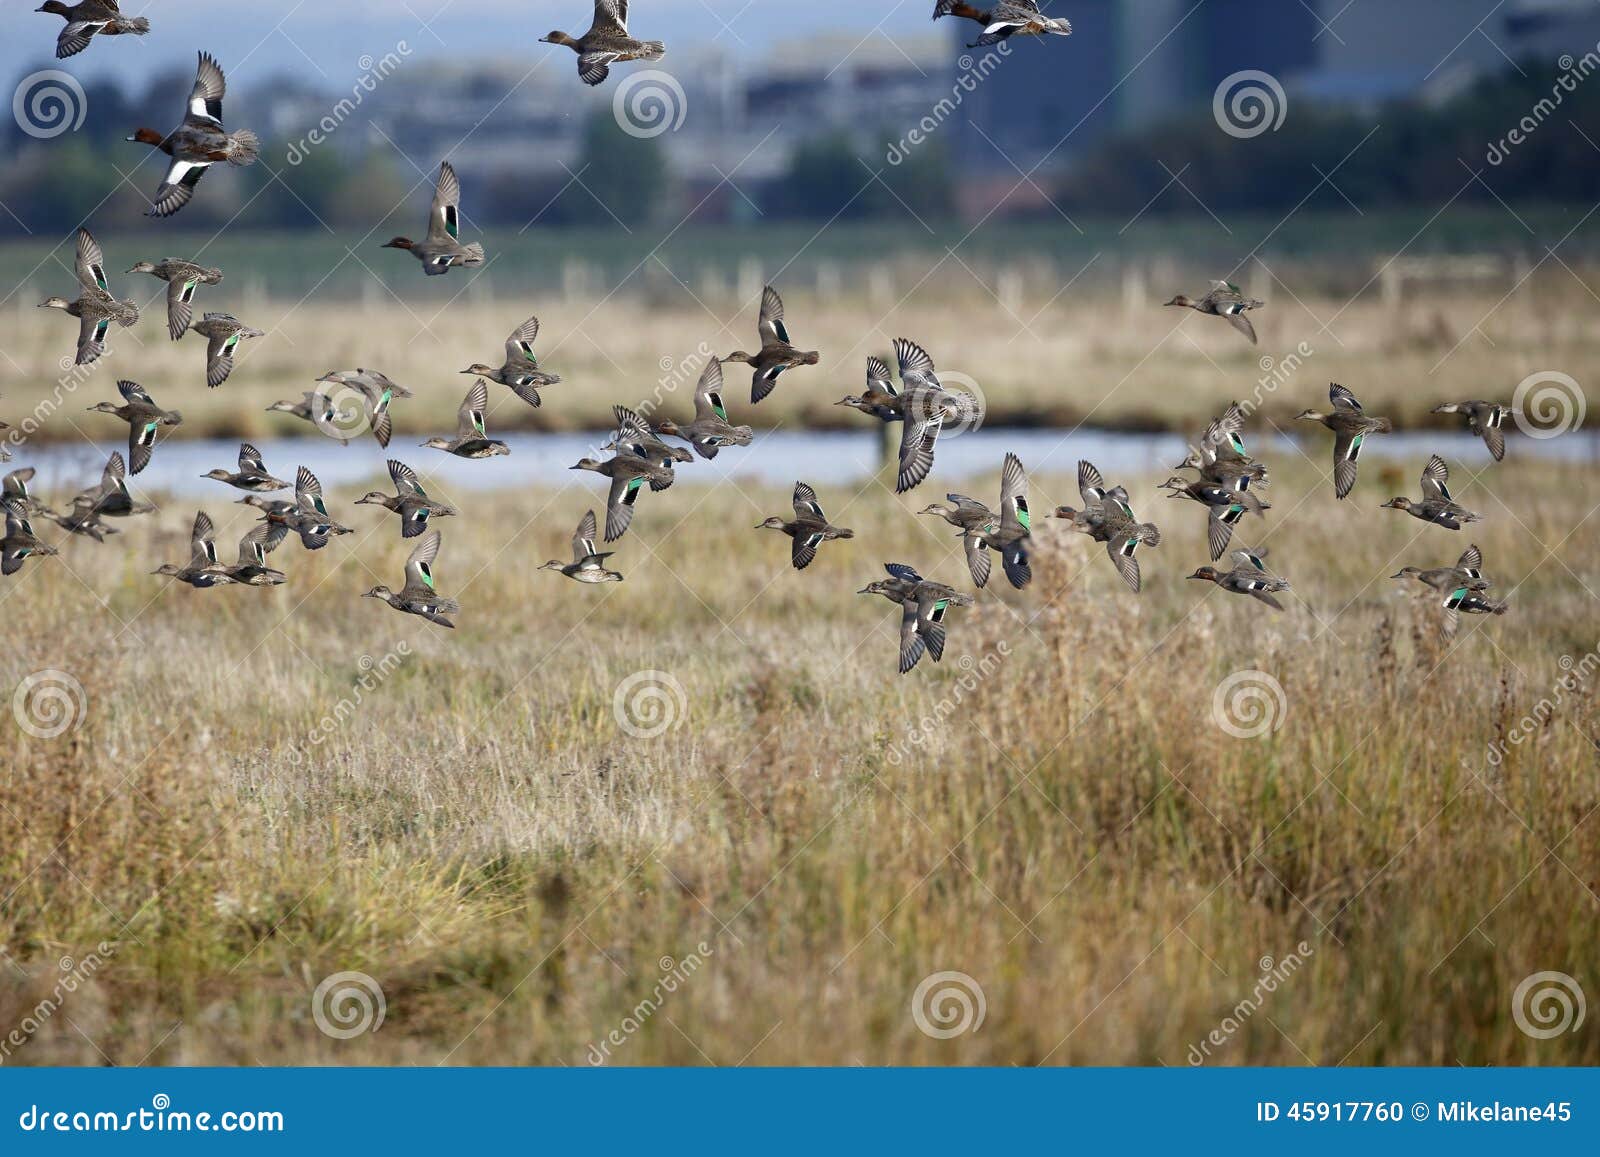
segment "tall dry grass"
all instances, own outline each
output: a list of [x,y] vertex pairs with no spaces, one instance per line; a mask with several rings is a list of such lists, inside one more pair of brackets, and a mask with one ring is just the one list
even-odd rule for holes
[[[648,498],[615,559],[627,581],[595,590],[531,568],[565,554],[572,524],[601,498],[593,488],[471,496],[444,529],[438,584],[466,606],[452,633],[356,597],[375,581],[396,585],[407,550],[390,515],[333,496],[334,513],[360,530],[313,555],[288,542],[272,557],[291,574],[286,588],[192,591],[146,574],[184,555],[192,506],[174,505],[104,546],[78,541],[1,584],[0,691],[51,668],[82,685],[58,738],[0,728],[0,1032],[33,1017],[61,973],[57,960],[108,946],[105,964],[11,1051],[6,1063],[587,1063],[603,1040],[614,1064],[1179,1064],[1229,1016],[1238,1022],[1208,1064],[1600,1063],[1593,1031],[1535,1040],[1515,1027],[1512,991],[1530,973],[1559,969],[1600,993],[1592,962],[1600,876],[1593,600],[1600,572],[1586,469],[1532,463],[1510,459],[1460,490],[1486,521],[1457,536],[1376,507],[1391,482],[1370,468],[1346,504],[1306,461],[1276,461],[1270,520],[1241,532],[1295,582],[1282,616],[1183,577],[1204,560],[1202,514],[1132,479],[1138,509],[1164,526],[1139,597],[1122,588],[1102,550],[1041,516],[1073,493],[1065,478],[1035,479],[1037,577],[1028,592],[992,588],[952,620],[946,660],[895,675],[897,608],[855,592],[893,558],[969,590],[950,528],[913,515],[941,486],[896,499],[871,481],[852,494],[813,477],[829,514],[858,533],[795,574],[783,538],[750,527],[788,504],[785,492],[679,486]],[[1452,647],[1394,570],[1451,561],[1476,540],[1511,614],[1469,621]],[[985,995],[983,1028],[945,1041],[920,1032],[910,1004],[920,981],[940,970],[967,973]],[[322,1033],[311,1012],[317,983],[344,970],[368,973],[384,993],[383,1027],[342,1041]],[[1235,739],[1214,718],[1214,689],[1242,670],[1266,672],[1284,691],[1278,728]],[[616,689],[641,670],[665,713],[662,735],[639,739],[620,726]],[[1282,961],[1304,941],[1303,967],[1242,1018],[1265,956]],[[230,543],[249,523],[220,493],[208,507]],[[652,1006],[667,961],[694,974]]]

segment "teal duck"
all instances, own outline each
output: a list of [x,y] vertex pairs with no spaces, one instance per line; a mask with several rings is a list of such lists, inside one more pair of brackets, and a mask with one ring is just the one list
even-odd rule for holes
[[573,561],[565,564],[560,560],[550,560],[537,569],[544,570],[558,570],[567,577],[586,584],[598,584],[623,581],[624,577],[621,573],[607,569],[603,563],[615,552],[597,552],[595,540],[597,529],[594,512],[590,509],[580,521],[572,539]]
[[234,354],[241,339],[265,337],[264,332],[246,325],[231,315],[219,312],[206,312],[202,321],[191,325],[192,331],[208,338],[206,382],[208,387],[217,388],[228,378],[234,367]]
[[891,578],[870,583],[857,594],[879,594],[902,607],[899,655],[899,672],[904,675],[915,666],[925,651],[937,662],[942,660],[946,634],[944,622],[949,606],[963,607],[973,605],[973,596],[960,594],[947,585],[927,580],[906,564],[890,563],[884,565]]
[[381,491],[372,491],[356,500],[356,504],[373,504],[381,506],[400,516],[402,538],[412,538],[427,530],[430,518],[452,516],[458,513],[455,508],[428,495],[414,470],[398,460],[389,459],[387,463],[390,476],[397,492],[393,497]]
[[1198,301],[1180,293],[1164,304],[1168,307],[1186,307],[1206,315],[1223,317],[1253,344],[1257,344],[1258,338],[1252,323],[1246,315],[1247,311],[1264,307],[1263,302],[1245,297],[1237,286],[1225,281],[1212,281],[1210,290]]
[[946,495],[949,506],[939,503],[930,504],[920,511],[919,515],[937,515],[958,529],[964,545],[965,555],[974,584],[980,589],[985,587],[991,573],[990,551],[983,536],[989,530],[998,528],[999,519],[983,502],[954,492]]
[[1161,485],[1169,491],[1168,497],[1185,497],[1204,506],[1208,509],[1208,542],[1212,560],[1218,560],[1230,541],[1233,526],[1248,512],[1262,518],[1271,504],[1264,502],[1252,492],[1202,481],[1192,481],[1179,477],[1173,477]]
[[112,452],[103,470],[100,483],[80,493],[73,500],[74,508],[99,516],[125,517],[149,513],[156,509],[154,504],[135,500],[128,489],[126,481],[127,469],[121,452]]
[[648,421],[626,406],[614,405],[612,409],[617,425],[617,431],[604,448],[619,450],[655,463],[666,471],[667,476],[664,482],[652,480],[651,489],[658,492],[672,486],[675,464],[693,462],[693,455],[689,450],[663,442]]
[[748,426],[736,426],[730,423],[722,396],[723,374],[720,362],[712,357],[699,378],[694,398],[695,419],[686,423],[676,423],[669,420],[659,421],[654,428],[659,433],[689,441],[696,453],[708,460],[715,458],[719,449],[726,445],[749,446],[753,439],[753,429]]
[[626,452],[620,451],[607,461],[586,457],[569,469],[588,470],[607,476],[611,481],[607,507],[605,541],[609,543],[618,539],[625,533],[631,523],[637,498],[644,483],[666,481],[670,476],[668,471],[656,463]]
[[36,11],[60,15],[67,23],[58,35],[55,54],[57,59],[68,58],[86,49],[94,36],[145,35],[151,30],[148,18],[126,16],[121,13],[116,0],[82,0],[78,3],[69,5],[62,0],[46,0]]
[[486,381],[479,379],[468,391],[458,411],[458,429],[455,437],[435,436],[421,444],[422,448],[435,448],[467,459],[481,459],[511,453],[508,445],[503,441],[489,438],[486,433],[485,420],[488,398]]
[[1241,403],[1232,402],[1222,415],[1210,422],[1196,445],[1190,447],[1188,455],[1175,469],[1196,469],[1203,481],[1218,484],[1230,489],[1245,490],[1251,486],[1266,487],[1269,483],[1267,465],[1256,462],[1247,455],[1240,433],[1244,418]]
[[128,459],[132,474],[139,474],[150,461],[159,429],[163,426],[173,427],[182,423],[181,412],[162,410],[140,385],[128,380],[121,380],[116,385],[125,402],[120,407],[110,402],[98,403],[87,410],[113,414],[129,425],[129,442]]
[[36,511],[37,516],[45,518],[72,534],[91,538],[98,542],[104,542],[105,536],[121,532],[117,528],[103,521],[102,516],[97,512],[83,506],[74,506],[70,512],[63,514],[46,509]]
[[57,550],[46,545],[36,537],[24,506],[12,499],[5,499],[3,503],[5,518],[5,536],[0,541],[0,574],[9,575],[16,573],[27,558],[38,556],[52,556],[58,554]]
[[[387,448],[392,437],[393,429],[390,405],[393,400],[411,398],[415,394],[380,371],[360,368],[353,371],[331,371],[316,379],[321,384],[343,387],[355,396],[349,400],[357,401],[371,433],[382,448]],[[337,395],[325,389],[320,389],[316,393],[306,395],[307,399],[318,398],[306,416],[322,414],[322,421],[312,418],[314,425],[338,426],[351,431],[357,416],[354,412],[339,406]],[[341,442],[349,443],[341,434]]]
[[866,387],[861,395],[849,395],[834,404],[848,406],[886,422],[898,421],[904,419],[903,400],[895,390],[887,363],[880,357],[868,356],[866,368]]
[[129,269],[127,273],[148,273],[167,283],[167,307],[169,338],[175,341],[181,338],[189,327],[192,317],[192,305],[198,285],[217,285],[223,278],[222,270],[206,268],[193,262],[165,257],[158,263],[142,260]]
[[637,60],[651,62],[659,60],[665,55],[665,45],[660,41],[642,41],[634,38],[627,32],[628,0],[595,0],[592,23],[588,31],[577,39],[562,31],[553,31],[541,38],[541,42],[567,46],[576,52],[578,75],[583,84],[593,86],[601,84],[607,77],[610,65]]
[[1328,414],[1306,408],[1296,419],[1317,421],[1334,432],[1334,477],[1336,498],[1344,499],[1353,487],[1357,476],[1358,460],[1365,438],[1371,434],[1385,434],[1392,431],[1392,422],[1386,418],[1368,416],[1352,392],[1335,382],[1328,387],[1332,409]]
[[980,8],[963,0],[937,0],[932,18],[936,20],[948,16],[970,19],[983,27],[977,40],[966,46],[970,48],[991,46],[1015,35],[1049,35],[1070,36],[1073,28],[1067,18],[1043,16],[1035,0],[996,0],[988,9]]
[[253,528],[241,538],[239,546],[239,560],[237,564],[224,566],[225,571],[234,582],[243,585],[266,586],[282,585],[286,580],[285,573],[267,565],[266,556],[281,542],[289,531],[282,524],[262,524]]
[[213,523],[207,514],[202,511],[197,513],[191,536],[191,557],[189,562],[182,566],[170,563],[164,564],[151,573],[175,579],[201,589],[232,584],[235,580],[224,565],[219,563],[214,537]]
[[1504,425],[1506,417],[1515,417],[1517,412],[1510,404],[1496,403],[1478,400],[1443,403],[1432,408],[1432,414],[1461,414],[1466,416],[1471,432],[1482,439],[1495,461],[1503,460],[1505,452]]
[[358,415],[353,411],[339,409],[328,395],[321,391],[306,391],[299,402],[284,400],[276,402],[265,408],[267,412],[281,412],[310,422],[321,432],[345,445],[350,443],[346,434],[357,421]]
[[189,203],[199,180],[213,163],[224,162],[234,166],[248,166],[256,162],[261,147],[256,134],[248,130],[225,132],[222,121],[222,103],[226,89],[225,75],[213,57],[201,51],[195,80],[182,124],[167,135],[142,126],[127,140],[151,145],[172,159],[147,216],[169,217]]
[[292,503],[272,500],[265,500],[250,496],[240,500],[263,509],[263,521],[282,526],[298,535],[305,549],[318,550],[325,546],[331,537],[354,532],[333,519],[328,511],[320,482],[310,470],[301,465],[297,471],[295,499]]
[[86,228],[78,228],[76,236],[75,272],[81,287],[80,296],[75,300],[53,295],[40,303],[40,308],[59,308],[80,322],[75,364],[84,365],[94,362],[106,351],[105,340],[112,321],[125,328],[135,324],[141,316],[135,302],[116,299],[109,291],[101,248]]
[[904,418],[898,454],[896,493],[903,493],[921,483],[932,468],[936,441],[946,421],[969,421],[977,415],[977,401],[968,395],[945,390],[937,377],[933,360],[921,346],[907,339],[897,337],[893,343],[901,379],[901,411]]
[[1024,589],[1032,579],[1027,544],[1031,536],[1031,515],[1028,507],[1026,474],[1016,454],[1006,453],[1002,469],[1000,510],[996,514],[981,502],[959,494],[946,494],[951,507],[933,504],[923,510],[922,514],[938,514],[960,529],[966,557],[974,583],[980,589],[985,587],[991,572],[989,550],[999,551],[1006,577],[1016,589]]
[[1110,558],[1124,582],[1135,594],[1141,590],[1141,572],[1136,553],[1140,546],[1156,547],[1162,542],[1159,530],[1153,523],[1139,523],[1134,515],[1125,488],[1120,486],[1108,488],[1097,468],[1085,459],[1078,462],[1078,484],[1083,507],[1076,510],[1069,506],[1058,506],[1054,516],[1068,520],[1073,529],[1105,544]]
[[229,471],[223,468],[213,469],[202,477],[222,482],[241,490],[257,492],[269,492],[287,488],[289,483],[273,476],[267,471],[260,450],[248,443],[241,443],[238,456],[238,471]]
[[1483,562],[1480,548],[1473,543],[1460,557],[1454,566],[1424,569],[1412,566],[1404,567],[1391,577],[1396,579],[1409,576],[1440,592],[1450,592],[1462,587],[1472,591],[1487,590],[1493,584],[1483,573]]
[[1414,500],[1401,495],[1381,504],[1383,508],[1399,509],[1423,521],[1458,531],[1464,523],[1480,521],[1481,516],[1463,507],[1454,501],[1447,484],[1449,475],[1448,467],[1440,456],[1433,454],[1425,465],[1421,478],[1422,499]]
[[754,356],[742,350],[727,355],[721,361],[747,364],[752,367],[751,402],[757,404],[770,394],[780,374],[789,368],[818,364],[819,352],[798,350],[791,342],[784,320],[784,306],[773,286],[764,287],[757,326],[762,345]]
[[48,509],[29,491],[29,486],[36,474],[35,467],[21,467],[6,474],[0,480],[0,501],[7,501],[17,505],[27,514],[42,514]]
[[460,605],[456,600],[440,597],[437,592],[432,567],[440,549],[441,537],[439,531],[433,531],[418,544],[409,557],[405,566],[406,583],[398,594],[383,585],[373,586],[361,596],[381,599],[397,610],[418,616],[453,630],[456,624],[446,616],[460,613]]
[[794,569],[803,570],[812,562],[821,543],[825,541],[854,538],[853,530],[830,524],[811,486],[797,481],[792,494],[793,520],[786,520],[780,516],[768,517],[754,529],[778,529],[791,538],[791,560]]
[[1210,581],[1226,592],[1249,596],[1279,611],[1284,609],[1280,601],[1274,597],[1275,593],[1291,589],[1288,581],[1267,573],[1263,560],[1268,552],[1262,550],[1237,550],[1231,555],[1237,565],[1225,572],[1211,566],[1202,566],[1187,578]]
[[462,244],[459,240],[460,223],[459,216],[460,185],[452,165],[447,161],[442,163],[430,212],[428,234],[423,241],[418,242],[399,235],[381,247],[406,250],[419,259],[426,274],[432,276],[446,274],[453,266],[478,266],[485,261],[485,252],[481,243]]
[[541,405],[540,388],[561,382],[560,375],[542,370],[533,349],[540,327],[538,317],[530,317],[508,336],[505,345],[504,361],[500,367],[492,367],[477,362],[460,373],[475,374],[509,387],[521,399],[535,408]]

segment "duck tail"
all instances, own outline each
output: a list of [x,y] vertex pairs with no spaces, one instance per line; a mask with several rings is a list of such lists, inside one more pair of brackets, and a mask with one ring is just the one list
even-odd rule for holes
[[1159,546],[1161,541],[1161,535],[1157,526],[1151,522],[1140,525],[1141,536],[1145,545],[1152,547]]
[[140,35],[147,35],[150,30],[150,21],[143,17],[124,17],[120,23],[120,31],[125,34]]
[[663,41],[644,41],[639,51],[638,59],[646,61],[658,61],[665,56],[666,48]]
[[1384,418],[1375,419],[1377,424],[1373,430],[1378,433],[1392,433],[1393,427],[1391,420]]
[[253,131],[242,129],[234,132],[229,136],[230,146],[227,157],[228,164],[238,166],[245,166],[255,163],[260,154],[260,140]]
[[462,247],[464,255],[461,263],[465,265],[475,265],[482,264],[485,259],[485,252],[481,243],[472,243]]

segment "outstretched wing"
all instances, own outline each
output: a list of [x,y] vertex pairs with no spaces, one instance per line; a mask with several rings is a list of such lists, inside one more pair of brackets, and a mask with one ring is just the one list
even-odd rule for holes
[[1453,501],[1447,484],[1449,475],[1448,467],[1439,455],[1435,454],[1429,458],[1421,476],[1421,484],[1424,500]]
[[222,103],[226,89],[225,76],[215,59],[208,53],[202,51],[199,56],[196,80],[190,95],[188,106],[188,114],[191,119],[208,121],[221,128],[222,120]]
[[103,254],[100,247],[88,230],[81,227],[77,230],[75,272],[80,282],[86,289],[108,291],[108,285],[103,263]]
[[430,211],[428,240],[433,241],[456,241],[459,237],[459,211],[460,185],[452,165],[447,161],[441,163],[435,192]]
[[814,491],[807,483],[797,481],[794,488],[792,499],[793,508],[797,518],[804,520],[814,519],[826,523],[826,517]]
[[769,285],[764,287],[758,322],[758,329],[763,347],[778,344],[789,344],[789,335],[783,320],[784,309],[782,301],[776,291]]

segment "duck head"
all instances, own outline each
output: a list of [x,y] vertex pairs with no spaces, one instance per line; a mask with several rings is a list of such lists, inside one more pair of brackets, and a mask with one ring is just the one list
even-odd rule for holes
[[724,364],[732,362],[748,364],[752,364],[755,360],[752,355],[744,351],[739,350],[717,360]]
[[152,129],[141,127],[125,139],[129,142],[143,143],[154,146],[159,146],[164,142],[165,138],[162,134]]
[[772,516],[765,519],[762,523],[755,526],[754,529],[777,529],[781,530],[785,527],[785,522],[780,516]]
[[949,508],[938,502],[929,505],[919,512],[919,515],[938,515],[942,516],[954,512]]
[[380,491],[372,491],[361,497],[355,500],[355,504],[374,504],[388,506],[391,500],[390,496]]
[[1198,451],[1191,448],[1188,453],[1185,459],[1176,465],[1173,469],[1199,469],[1201,465],[1200,456]]
[[71,19],[72,12],[62,0],[47,0],[35,11],[55,14]]
[[858,591],[857,594],[880,594],[887,593],[890,589],[890,584],[883,580],[877,580],[870,583],[865,587]]
[[578,42],[565,32],[557,30],[549,33],[545,36],[540,38],[540,42],[576,47]]
[[379,598],[386,599],[390,598],[392,593],[388,587],[380,584],[374,586],[362,594],[362,598]]
[[1396,579],[1412,575],[1416,575],[1421,573],[1421,569],[1414,566],[1408,566],[1403,568],[1398,572],[1390,577]]
[[1058,506],[1054,512],[1054,517],[1066,519],[1075,519],[1079,513],[1076,509],[1069,506]]
[[414,242],[408,238],[401,236],[397,236],[382,245],[382,248],[400,249],[409,250],[414,247]]
[[138,273],[153,273],[157,270],[155,264],[147,260],[141,260],[125,272],[131,274]]
[[1214,567],[1208,565],[1199,568],[1189,576],[1185,576],[1189,579],[1201,579],[1214,582],[1220,577],[1220,572]]
[[102,401],[92,406],[85,408],[90,412],[116,413],[118,408],[116,404],[108,401]]
[[232,474],[227,470],[220,468],[216,468],[199,477],[225,482],[230,482],[232,478]]
[[1164,304],[1167,307],[1192,307],[1194,303],[1187,295],[1182,294],[1178,294]]
[[181,572],[181,568],[175,564],[167,563],[150,572],[151,574],[169,577],[175,577]]
[[1411,499],[1403,496],[1398,496],[1382,504],[1380,508],[1389,508],[1407,511],[1411,509],[1414,504]]
[[568,468],[574,470],[582,470],[601,471],[603,464],[600,460],[589,457],[585,457],[576,464]]
[[494,368],[485,365],[481,363],[476,363],[458,373],[467,374],[485,377],[491,377],[496,372]]
[[268,412],[293,412],[299,408],[299,404],[288,401],[279,401],[273,403],[264,409]]
[[448,450],[451,444],[451,439],[441,436],[435,436],[420,444],[420,448],[430,448]]
[[656,423],[656,429],[657,433],[677,437],[684,437],[676,423],[667,418]]
[[1295,420],[1306,420],[1321,421],[1324,415],[1315,409],[1308,408],[1297,415]]
[[864,405],[864,399],[858,396],[852,395],[848,395],[833,404],[837,406],[844,406],[859,407]]
[[51,296],[39,304],[39,308],[43,308],[68,309],[71,304],[66,298],[58,296]]
[[550,560],[535,569],[542,570],[563,570],[566,564],[558,560]]

